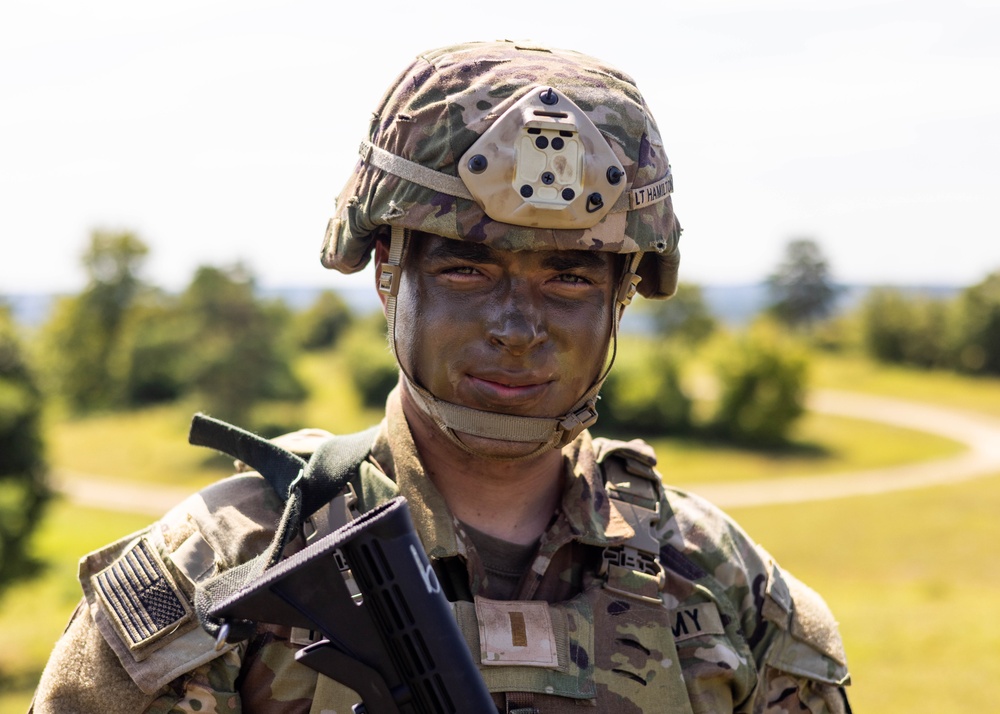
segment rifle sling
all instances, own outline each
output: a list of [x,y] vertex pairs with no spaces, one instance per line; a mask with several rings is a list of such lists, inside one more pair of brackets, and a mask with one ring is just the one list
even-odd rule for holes
[[[189,443],[215,449],[242,461],[261,474],[286,505],[269,547],[254,559],[221,574],[199,586],[195,599],[196,610],[203,627],[213,635],[220,635],[220,624],[208,615],[212,603],[230,593],[236,592],[281,560],[285,546],[299,533],[305,520],[341,493],[367,457],[378,430],[377,426],[355,434],[331,437],[322,443],[307,461],[299,456],[257,435],[223,421],[198,413],[193,417],[189,435]],[[246,639],[252,634],[252,623],[243,623],[241,627],[233,628],[225,639],[230,642]]]

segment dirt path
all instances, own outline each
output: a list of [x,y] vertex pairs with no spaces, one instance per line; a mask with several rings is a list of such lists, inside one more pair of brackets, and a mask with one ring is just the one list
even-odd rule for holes
[[957,456],[913,464],[851,472],[746,482],[704,484],[689,489],[724,508],[758,506],[832,499],[860,495],[870,495],[956,482],[1000,473],[1000,419],[973,412],[897,399],[843,391],[819,390],[809,399],[808,408],[813,411],[879,422],[944,436],[966,445],[969,450]]
[[[961,481],[1000,473],[1000,419],[967,411],[851,392],[823,390],[814,393],[808,404],[809,410],[889,424],[940,435],[965,444],[969,450],[957,456],[920,463],[846,473],[791,477],[761,481],[701,484],[690,489],[722,507],[747,507],[821,500],[860,495],[870,495]],[[58,470],[54,474],[57,488],[76,504],[87,506],[159,516],[191,494],[189,490],[109,481],[96,476]]]
[[192,489],[114,481],[94,475],[60,469],[55,469],[52,474],[56,489],[76,505],[155,516],[159,517],[192,493]]

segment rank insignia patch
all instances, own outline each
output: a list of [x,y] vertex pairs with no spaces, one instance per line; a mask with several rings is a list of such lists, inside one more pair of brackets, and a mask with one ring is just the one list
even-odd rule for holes
[[475,597],[475,610],[479,625],[481,663],[485,665],[514,665],[558,668],[557,640],[547,602],[541,601],[498,601]]
[[144,537],[137,542],[112,564],[94,576],[93,581],[96,591],[113,618],[123,640],[132,649],[145,645],[165,634],[175,630],[191,613],[190,608],[169,577],[161,560]]

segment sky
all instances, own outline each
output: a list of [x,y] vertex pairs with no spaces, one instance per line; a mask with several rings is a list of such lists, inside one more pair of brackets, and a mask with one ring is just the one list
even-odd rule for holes
[[268,287],[347,287],[371,281],[369,273],[347,279],[320,267],[317,256],[335,197],[351,173],[370,113],[391,81],[422,50],[468,40],[525,39],[593,54],[632,75],[656,117],[675,175],[674,205],[683,226],[681,280],[709,285],[746,284],[764,280],[777,266],[790,239],[817,240],[839,282],[900,285],[970,285],[1000,267],[1000,1],[728,0],[546,3],[508,0],[496,5],[461,1],[177,0],[161,4],[103,0],[6,0],[0,7],[0,294],[78,291],[87,281],[79,260],[92,230],[133,230],[151,247],[143,277],[167,289],[182,289],[199,265],[227,266],[241,261]]

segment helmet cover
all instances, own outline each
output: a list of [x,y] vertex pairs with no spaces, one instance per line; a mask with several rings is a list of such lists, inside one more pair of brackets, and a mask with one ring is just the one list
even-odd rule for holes
[[[362,157],[337,200],[335,214],[328,227],[322,255],[323,265],[347,273],[361,270],[368,262],[380,226],[395,226],[484,244],[499,250],[591,250],[620,253],[641,253],[639,293],[650,298],[668,298],[676,289],[680,227],[671,207],[672,174],[654,119],[631,78],[599,60],[580,53],[504,41],[462,44],[420,54],[387,91],[371,120],[368,141],[362,144]],[[546,171],[545,157],[531,146],[525,135],[564,136],[578,162],[562,170]],[[475,184],[487,163],[500,192]],[[568,188],[544,195],[540,184],[566,180]],[[524,188],[525,172],[533,174],[535,190]],[[498,147],[491,136],[516,137]],[[539,112],[539,101],[559,112]],[[500,211],[494,207],[504,202],[509,210]]]

